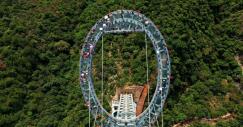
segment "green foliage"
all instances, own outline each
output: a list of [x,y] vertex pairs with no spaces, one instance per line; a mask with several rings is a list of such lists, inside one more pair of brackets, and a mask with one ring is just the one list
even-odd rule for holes
[[[229,112],[237,116],[232,120],[217,122],[216,127],[237,127],[243,125],[242,91],[234,85],[243,83],[242,72],[234,57],[238,55],[243,56],[243,15],[242,0],[200,0],[126,1],[104,0],[95,1],[85,0],[77,0],[61,1],[57,0],[23,1],[1,0],[0,5],[0,60],[7,66],[0,70],[0,126],[7,127],[15,126],[19,127],[28,126],[48,126],[52,127],[61,126],[79,126],[83,127],[88,125],[88,111],[84,104],[79,85],[79,49],[83,43],[86,35],[96,21],[109,12],[121,9],[139,10],[154,22],[164,36],[169,49],[172,63],[172,78],[170,92],[164,108],[164,120],[165,126],[171,126],[175,123],[197,119],[218,117]],[[109,112],[109,102],[117,87],[125,85],[143,85],[146,81],[145,46],[143,34],[135,34],[104,36],[104,81],[105,89],[104,106]],[[99,98],[101,94],[101,41],[97,46],[93,61],[93,76],[96,92]],[[156,65],[155,55],[151,43],[148,43],[149,73],[152,79],[156,73]],[[211,125],[195,122],[190,126],[197,127],[207,127]],[[152,96],[156,80],[154,81],[150,91]]]

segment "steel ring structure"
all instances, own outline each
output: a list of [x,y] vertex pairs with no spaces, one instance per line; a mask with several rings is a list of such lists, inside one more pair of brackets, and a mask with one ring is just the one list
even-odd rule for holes
[[[170,82],[170,59],[165,41],[159,30],[156,27],[153,22],[142,14],[138,12],[130,10],[119,10],[110,13],[106,15],[97,22],[92,28],[89,32],[85,40],[85,44],[83,46],[81,50],[80,65],[80,83],[84,100],[90,111],[94,119],[98,121],[97,124],[103,123],[102,125],[106,127],[120,127],[121,123],[127,126],[132,125],[139,127],[148,126],[156,120],[162,111],[165,100],[167,96]],[[153,96],[147,108],[138,116],[134,119],[127,121],[115,118],[106,111],[102,106],[96,95],[93,84],[92,77],[92,56],[95,51],[95,47],[100,37],[106,34],[119,33],[130,33],[132,32],[145,32],[151,41],[156,54],[157,62],[157,85]]]

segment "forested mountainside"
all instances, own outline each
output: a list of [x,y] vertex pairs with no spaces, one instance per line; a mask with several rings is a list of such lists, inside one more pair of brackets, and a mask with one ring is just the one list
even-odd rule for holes
[[[170,91],[164,107],[164,126],[168,127],[186,121],[190,121],[190,127],[239,127],[243,125],[243,77],[241,68],[243,53],[243,0],[154,0],[150,1],[144,0],[140,1],[92,0],[0,0],[0,127],[7,127],[58,127],[83,127],[88,125],[88,111],[84,104],[79,84],[79,63],[80,49],[88,32],[98,19],[111,12],[120,9],[137,10],[152,20],[157,26],[164,37],[169,48],[172,66],[172,77]],[[116,86],[145,83],[145,51],[143,35],[137,34],[125,34],[127,35],[104,36],[104,52],[106,56],[104,60],[105,76],[105,107],[109,109],[109,98],[113,94]],[[98,49],[93,62],[95,87],[98,95],[100,95],[100,53]],[[213,124],[201,122],[201,119],[217,118],[228,113],[233,114],[232,120],[218,121]],[[156,74],[156,64],[151,46],[148,52],[151,78]],[[96,48],[99,49],[100,43]]]

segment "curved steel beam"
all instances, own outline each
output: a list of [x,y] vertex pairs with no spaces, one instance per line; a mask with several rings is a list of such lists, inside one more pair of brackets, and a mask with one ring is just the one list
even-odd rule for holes
[[[83,46],[81,50],[80,65],[80,83],[83,95],[86,105],[90,107],[90,110],[93,116],[99,121],[104,123],[104,126],[114,127],[118,127],[122,123],[126,124],[131,123],[135,123],[139,127],[143,126],[147,126],[155,121],[156,119],[162,111],[163,106],[168,93],[170,81],[170,59],[166,44],[164,39],[160,32],[151,20],[147,18],[142,14],[131,10],[119,10],[110,13],[99,20],[92,28],[89,32],[85,40],[85,44]],[[157,76],[157,84],[155,92],[151,101],[148,107],[138,116],[134,119],[127,121],[121,120],[115,118],[106,111],[102,106],[97,98],[94,88],[92,78],[92,57],[96,45],[101,36],[105,34],[116,33],[128,33],[130,32],[145,32],[150,39],[153,45],[156,54],[157,62],[158,75]]]

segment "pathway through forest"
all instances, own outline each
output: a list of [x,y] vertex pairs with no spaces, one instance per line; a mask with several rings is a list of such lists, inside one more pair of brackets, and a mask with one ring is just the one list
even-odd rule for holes
[[209,118],[196,119],[188,121],[185,121],[172,125],[172,127],[188,127],[194,122],[206,123],[213,126],[216,125],[217,122],[222,121],[226,121],[233,120],[235,117],[235,115],[231,113],[229,113],[225,114],[225,115],[214,118],[211,118],[207,119]]

